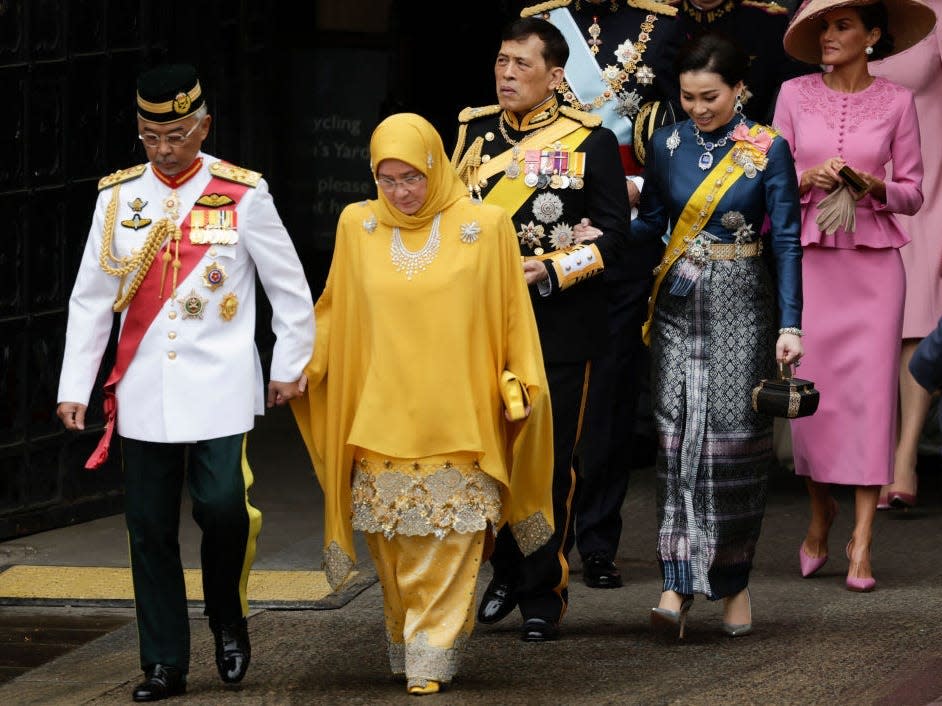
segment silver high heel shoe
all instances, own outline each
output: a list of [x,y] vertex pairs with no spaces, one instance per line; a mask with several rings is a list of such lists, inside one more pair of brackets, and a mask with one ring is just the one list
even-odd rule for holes
[[[724,620],[722,627],[724,632],[731,637],[737,637],[746,635],[752,632],[753,629],[751,619],[752,612],[751,609],[751,595],[748,588],[745,588],[746,600],[749,607],[749,622],[741,624],[733,624],[729,623]],[[725,598],[727,602],[736,596]]]
[[682,602],[679,610],[675,610],[659,607],[655,607],[651,609],[650,619],[652,628],[660,630],[666,629],[672,631],[676,628],[679,628],[678,639],[684,639],[686,619],[694,600],[694,595],[682,595]]

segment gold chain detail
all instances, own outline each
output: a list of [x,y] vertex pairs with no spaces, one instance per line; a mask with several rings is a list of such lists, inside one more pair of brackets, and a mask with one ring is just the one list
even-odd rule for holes
[[[167,218],[161,219],[150,230],[143,246],[138,252],[126,257],[118,257],[113,252],[114,235],[119,197],[120,185],[115,185],[112,190],[112,197],[106,211],[101,249],[99,256],[99,265],[106,274],[120,277],[118,293],[112,309],[116,312],[123,311],[134,297],[153,260],[163,243],[168,237],[177,244],[177,255],[174,274],[174,290],[176,286],[176,275],[179,268],[178,247],[182,234],[177,226]],[[130,286],[124,291],[125,279],[133,271],[135,274]]]
[[613,65],[608,65],[602,72],[602,78],[609,87],[609,90],[604,91],[589,102],[582,102],[578,99],[565,78],[557,89],[564,101],[579,110],[590,112],[594,109],[598,109],[622,90],[623,85],[636,70],[646,50],[657,16],[653,14],[649,14],[641,25],[641,30],[637,40],[634,44],[635,53],[631,59],[623,63],[620,70]]
[[[503,111],[499,117],[498,124],[499,130],[502,136],[508,144],[515,148],[518,147],[519,142],[512,139],[506,130]],[[547,125],[537,129],[526,133],[526,139],[527,139],[545,130],[550,125]]]

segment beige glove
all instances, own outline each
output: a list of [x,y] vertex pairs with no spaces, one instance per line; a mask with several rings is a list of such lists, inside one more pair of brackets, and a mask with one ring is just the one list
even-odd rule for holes
[[840,226],[847,232],[855,232],[855,219],[856,201],[852,193],[845,185],[841,184],[818,203],[817,208],[816,222],[820,230],[827,235],[833,235]]

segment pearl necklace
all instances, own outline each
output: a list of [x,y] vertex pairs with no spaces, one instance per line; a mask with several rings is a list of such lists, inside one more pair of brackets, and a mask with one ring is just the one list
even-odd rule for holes
[[418,251],[411,251],[404,245],[399,227],[393,227],[390,251],[391,260],[398,272],[404,272],[407,279],[411,280],[416,273],[424,270],[435,258],[438,252],[440,244],[440,233],[439,228],[441,217],[441,211],[434,217],[428,238],[423,246]]

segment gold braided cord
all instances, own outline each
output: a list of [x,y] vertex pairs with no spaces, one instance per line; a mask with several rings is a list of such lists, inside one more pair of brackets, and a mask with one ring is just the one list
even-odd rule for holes
[[456,143],[451,160],[451,165],[457,169],[465,145],[467,134],[467,123],[460,123]]
[[678,13],[678,8],[659,0],[628,0],[627,5],[648,11],[674,16]]
[[547,1],[521,10],[521,16],[524,17],[531,16],[569,5],[571,0],[549,0]]
[[[120,278],[118,293],[112,310],[116,312],[123,311],[134,297],[153,260],[165,239],[178,240],[181,236],[180,229],[171,221],[165,218],[157,222],[150,230],[143,246],[138,252],[126,257],[118,257],[113,252],[114,235],[119,199],[120,185],[115,185],[112,190],[112,197],[106,210],[101,249],[99,255],[99,265],[105,273]],[[130,285],[125,291],[125,278],[134,271],[135,275]]]
[[479,191],[477,171],[481,164],[481,153],[483,148],[484,140],[480,135],[471,144],[461,159],[456,166],[456,171],[468,187],[470,193],[473,195],[475,191]]
[[[140,285],[148,271],[151,263],[159,250],[165,239],[179,240],[180,230],[173,222],[165,218],[157,222],[149,233],[145,244],[140,253],[141,259],[140,266],[127,290],[123,295],[120,291],[113,307],[114,312],[123,311],[134,297]],[[163,274],[160,291],[163,292]]]

